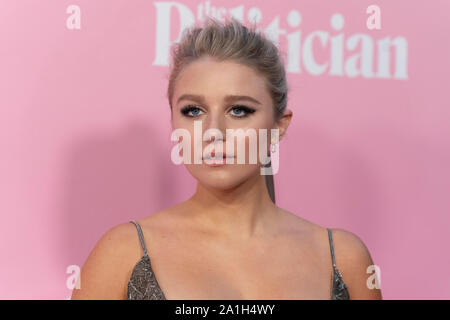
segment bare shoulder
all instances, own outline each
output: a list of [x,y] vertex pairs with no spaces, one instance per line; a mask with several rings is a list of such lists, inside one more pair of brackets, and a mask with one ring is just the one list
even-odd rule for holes
[[331,230],[336,265],[341,274],[349,292],[350,298],[355,300],[360,299],[382,299],[381,290],[375,286],[378,276],[375,272],[375,266],[368,248],[361,238],[354,233],[346,230],[337,228],[335,229],[325,227],[289,212],[280,208],[280,212],[284,215],[287,227],[295,233],[306,235],[301,237],[301,241],[310,241],[311,245],[319,252],[326,254],[327,261],[331,255],[329,244],[328,231],[327,229]]
[[313,222],[293,213],[282,208],[278,207],[278,211],[282,214],[284,219],[285,225],[295,233],[305,234],[314,240],[318,241],[323,242],[324,237],[326,230],[326,228],[319,225]]
[[171,206],[161,210],[153,213],[145,218],[139,221],[140,225],[145,229],[150,231],[150,236],[152,232],[153,233],[158,233],[164,230],[171,230],[189,221],[190,208],[187,201],[184,201]]
[[135,225],[129,222],[125,222],[110,228],[104,232],[91,251],[81,269],[80,276],[80,288],[73,290],[71,300],[105,299],[124,300],[126,296],[127,283],[133,267],[142,255],[142,251]]
[[364,242],[355,233],[342,229],[331,229],[336,263],[337,267],[341,273],[342,277],[348,288],[351,299],[362,299],[366,300],[377,299],[382,299],[381,290],[375,286],[378,276],[375,272],[375,265],[368,248]]

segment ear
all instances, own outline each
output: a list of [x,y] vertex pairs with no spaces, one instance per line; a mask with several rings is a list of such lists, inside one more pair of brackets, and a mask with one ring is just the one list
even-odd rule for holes
[[286,108],[284,111],[284,112],[280,119],[277,120],[277,127],[279,130],[279,139],[281,142],[281,140],[284,136],[291,121],[293,114],[292,110]]

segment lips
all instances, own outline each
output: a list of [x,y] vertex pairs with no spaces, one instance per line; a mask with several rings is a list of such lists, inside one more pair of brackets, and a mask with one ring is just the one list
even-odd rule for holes
[[213,167],[220,167],[228,165],[226,158],[234,158],[236,157],[225,154],[217,153],[216,155],[212,156],[213,155],[205,157],[202,159],[207,161],[203,162],[208,166]]
[[204,160],[208,159],[212,159],[216,160],[219,159],[234,158],[234,156],[229,155],[225,154],[222,154],[222,157],[220,153],[216,154],[218,155],[203,157],[202,159]]

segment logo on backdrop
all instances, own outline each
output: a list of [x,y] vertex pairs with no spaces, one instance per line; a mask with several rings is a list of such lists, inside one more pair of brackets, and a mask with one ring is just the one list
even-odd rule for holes
[[[278,47],[280,37],[284,37],[287,43],[286,58],[286,71],[290,73],[307,74],[315,76],[333,76],[353,78],[357,77],[366,78],[403,80],[408,79],[408,43],[404,36],[388,36],[381,38],[374,38],[372,29],[380,29],[372,26],[379,20],[379,8],[371,7],[367,8],[367,25],[362,25],[360,33],[348,34],[345,30],[345,17],[340,13],[335,13],[330,17],[329,24],[320,29],[307,33],[301,31],[301,23],[309,17],[303,17],[299,11],[294,9],[290,10],[284,18],[277,14],[262,30]],[[195,10],[180,2],[173,1],[167,2],[155,1],[156,13],[156,36],[154,66],[168,66],[170,57],[170,43],[179,41],[183,30],[195,24],[196,20],[202,21],[206,15],[221,20],[228,15],[244,23],[248,22],[257,24],[262,21],[263,13],[257,6],[247,9],[244,4],[232,8],[216,7],[212,6],[210,0],[198,4]],[[328,59],[316,59],[317,51],[328,52]],[[176,40],[169,39],[174,25],[180,25],[176,32],[177,36]],[[289,29],[280,28],[281,18],[285,19]],[[363,32],[368,30],[370,34]],[[319,44],[320,49],[316,50]]]

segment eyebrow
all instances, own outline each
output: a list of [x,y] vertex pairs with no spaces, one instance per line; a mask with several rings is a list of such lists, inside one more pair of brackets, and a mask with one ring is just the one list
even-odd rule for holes
[[[226,103],[232,103],[236,101],[248,101],[261,105],[261,102],[249,96],[241,95],[226,95],[224,99]],[[204,104],[206,104],[205,96],[201,95],[187,94],[183,94],[178,98],[177,103],[178,103],[183,100],[190,100],[198,102]]]

